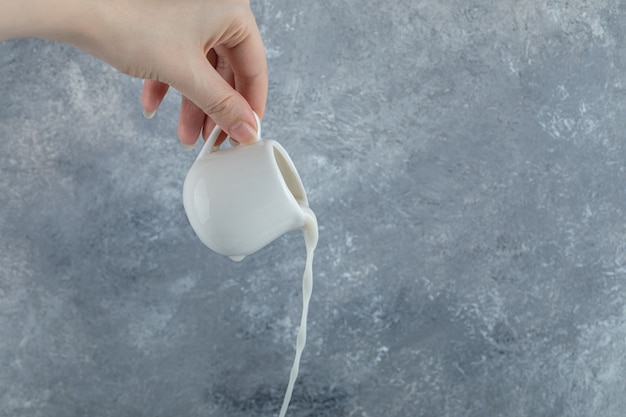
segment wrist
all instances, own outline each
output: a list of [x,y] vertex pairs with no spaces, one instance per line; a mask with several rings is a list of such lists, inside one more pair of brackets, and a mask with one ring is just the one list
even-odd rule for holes
[[93,28],[97,15],[96,10],[99,6],[100,1],[80,0],[7,0],[2,6],[4,10],[0,15],[0,41],[15,38],[31,37],[62,41],[79,47],[83,47],[93,42],[95,32]]

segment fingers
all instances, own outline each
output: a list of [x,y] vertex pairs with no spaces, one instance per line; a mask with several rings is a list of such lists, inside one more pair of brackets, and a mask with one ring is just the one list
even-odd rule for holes
[[188,97],[225,131],[232,137],[240,142],[245,143],[254,141],[256,137],[256,125],[252,109],[245,99],[224,80],[204,56],[193,63],[193,68],[189,68],[191,77],[184,77],[183,84],[175,87],[179,89],[183,95]]
[[249,143],[255,141],[257,128],[254,111],[260,116],[264,114],[267,91],[267,66],[264,48],[258,29],[252,19],[252,24],[248,25],[248,35],[232,46],[220,45],[214,47],[218,57],[226,57],[228,66],[232,71],[235,89],[231,86],[211,64],[210,60],[211,56],[199,55],[184,69],[189,72],[187,77],[178,77],[181,83],[173,86],[190,99],[211,119],[216,123],[234,139],[242,143]]
[[[178,135],[182,144],[193,146],[197,140],[203,125],[205,116],[203,112],[188,99],[183,96],[181,103],[178,130]],[[168,84],[153,80],[145,80],[144,82],[141,99],[142,106],[144,110],[144,116],[149,119],[153,117],[157,109],[161,103],[169,88]]]
[[218,54],[222,54],[226,57],[234,75],[234,81],[236,89],[247,101],[261,119],[264,114],[268,89],[268,72],[265,52],[261,36],[256,25],[253,25],[249,36],[233,48],[217,48]]
[[205,116],[204,112],[200,109],[191,101],[186,97],[183,96],[181,103],[178,127],[178,137],[182,144],[192,146],[196,143],[204,123]]
[[[210,54],[208,55],[209,61],[215,68],[218,73],[231,87],[235,87],[234,75],[227,59],[223,56],[218,56],[212,48]],[[204,121],[202,133],[203,139],[206,140],[216,125],[214,121],[209,117],[207,116]],[[221,145],[228,135],[222,131],[214,144],[217,146]]]
[[169,86],[167,84],[153,80],[145,80],[143,86],[141,98],[142,106],[144,110],[144,116],[149,119],[153,117],[157,109],[161,103],[168,90]]
[[[178,137],[183,145],[192,146],[195,144],[200,133],[204,129],[204,139],[206,139],[216,124],[209,117],[205,116],[204,112],[189,99],[183,96],[181,103],[178,127]],[[147,118],[151,118],[162,101],[168,90],[168,85],[164,83],[152,80],[145,80],[142,95],[142,105],[144,108],[144,114]],[[234,75],[225,57],[219,58],[213,49],[206,57],[218,73],[230,86],[234,86]],[[220,145],[226,138],[226,132],[219,135],[216,145]]]
[[[164,80],[183,94],[178,133],[182,144],[193,144],[202,130],[204,138],[208,135],[215,122],[232,138],[241,143],[250,143],[257,139],[257,129],[255,111],[261,118],[264,113],[268,87],[266,58],[261,36],[250,11],[245,22],[238,20],[240,27],[228,29],[229,37],[221,40],[222,43],[208,50],[182,60]],[[147,117],[153,115],[167,92],[167,84],[155,81],[146,81],[142,93],[142,104]]]

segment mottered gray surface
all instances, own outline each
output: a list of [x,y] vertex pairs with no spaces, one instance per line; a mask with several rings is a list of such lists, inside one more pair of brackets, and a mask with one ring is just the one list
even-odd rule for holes
[[[622,416],[626,405],[626,51],[626,4],[617,0],[492,1],[343,1],[264,0],[252,2],[268,53],[270,88],[263,135],[283,143],[297,166],[320,224],[307,344],[289,416],[369,417],[464,416]],[[239,264],[215,254],[196,240],[182,209],[182,181],[195,155],[178,146],[176,135],[179,95],[171,92],[153,120],[143,119],[139,102],[140,83],[67,46],[35,39],[0,43],[0,417],[131,416],[277,416],[292,360],[301,306],[300,281],[306,256],[301,234],[290,233]]]

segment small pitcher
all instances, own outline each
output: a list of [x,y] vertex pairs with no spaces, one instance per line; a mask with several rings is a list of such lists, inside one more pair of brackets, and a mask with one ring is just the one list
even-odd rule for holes
[[214,145],[221,131],[218,125],[214,128],[190,169],[184,182],[183,195],[184,207],[190,224],[201,241],[212,250],[238,261],[262,248],[286,232],[303,228],[308,211],[308,202],[302,182],[291,159],[283,147],[275,140],[260,140],[260,122],[257,117],[257,141],[251,144],[220,149]]

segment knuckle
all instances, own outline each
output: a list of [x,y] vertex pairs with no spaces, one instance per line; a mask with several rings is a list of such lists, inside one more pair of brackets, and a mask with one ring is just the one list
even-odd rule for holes
[[203,109],[204,112],[212,118],[220,119],[224,119],[234,112],[234,110],[236,107],[237,98],[235,92],[231,92],[225,94],[217,100],[206,104]]

